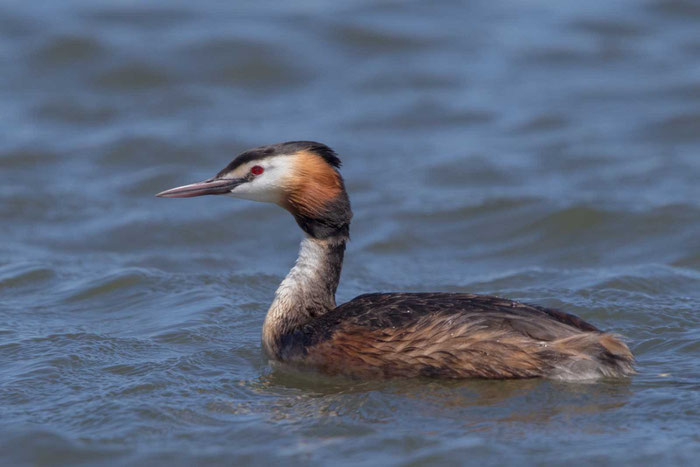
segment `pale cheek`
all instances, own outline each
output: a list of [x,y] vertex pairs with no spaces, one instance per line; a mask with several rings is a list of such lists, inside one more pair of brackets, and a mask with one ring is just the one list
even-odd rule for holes
[[229,195],[237,198],[263,202],[278,203],[282,197],[282,191],[278,186],[269,184],[262,180],[255,180],[255,181],[243,184],[235,188]]

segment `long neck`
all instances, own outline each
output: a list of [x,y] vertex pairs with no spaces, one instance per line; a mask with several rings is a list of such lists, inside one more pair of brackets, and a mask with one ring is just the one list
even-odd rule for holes
[[320,239],[307,235],[302,242],[296,263],[277,289],[275,298],[267,313],[263,328],[263,347],[270,357],[282,359],[281,352],[282,339],[300,327],[317,317],[336,307],[335,295],[339,282],[347,237],[343,235],[331,236]]

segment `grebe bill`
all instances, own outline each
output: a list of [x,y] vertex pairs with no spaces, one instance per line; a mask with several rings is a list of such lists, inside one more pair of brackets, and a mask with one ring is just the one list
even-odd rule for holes
[[324,144],[308,141],[294,141],[251,149],[239,155],[214,177],[204,181],[163,191],[155,196],[177,198],[207,195],[225,195],[250,200],[275,203],[289,211],[305,234],[296,263],[277,290],[263,324],[262,343],[268,358],[298,367],[312,368],[327,374],[364,377],[519,378],[544,377],[565,380],[586,380],[604,377],[624,377],[634,374],[634,359],[628,347],[618,336],[604,332],[575,316],[563,312],[495,297],[460,293],[376,293],[363,295],[336,307],[335,295],[339,282],[352,213],[344,182],[338,170],[341,164],[335,152]]

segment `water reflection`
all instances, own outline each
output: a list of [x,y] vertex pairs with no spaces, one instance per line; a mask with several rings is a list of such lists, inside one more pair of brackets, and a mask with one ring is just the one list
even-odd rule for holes
[[517,423],[524,429],[545,429],[551,423],[573,431],[579,430],[576,420],[585,422],[585,430],[605,432],[610,429],[603,424],[596,426],[596,420],[601,414],[618,410],[625,406],[632,396],[631,381],[614,381],[598,383],[568,383],[537,379],[496,381],[477,380],[455,381],[416,380],[356,381],[285,369],[274,371],[247,384],[252,391],[267,400],[264,407],[251,403],[231,402],[228,410],[267,413],[275,420],[292,420],[301,421],[306,418],[338,417],[348,423],[358,422],[401,426],[402,420],[437,417],[442,421],[437,431],[458,429],[481,432],[503,429],[498,425],[509,426]]

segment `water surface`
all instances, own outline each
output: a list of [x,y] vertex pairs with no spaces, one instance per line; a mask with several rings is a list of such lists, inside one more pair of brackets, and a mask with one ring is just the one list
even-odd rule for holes
[[[286,465],[585,464],[691,464],[700,456],[700,183],[700,10],[692,1],[485,2],[300,1],[281,4],[261,2],[104,1],[22,2],[9,0],[0,5],[0,234],[0,457],[10,464],[282,464]],[[639,375],[628,381],[570,384],[547,381],[429,381],[350,382],[274,372],[260,354],[260,327],[275,289],[294,260],[300,233],[291,217],[276,207],[222,198],[163,200],[152,196],[163,189],[209,177],[248,147],[294,139],[315,139],[338,150],[356,216],[338,298],[341,302],[368,291],[460,291],[485,293],[561,308],[626,337],[639,361]]]

